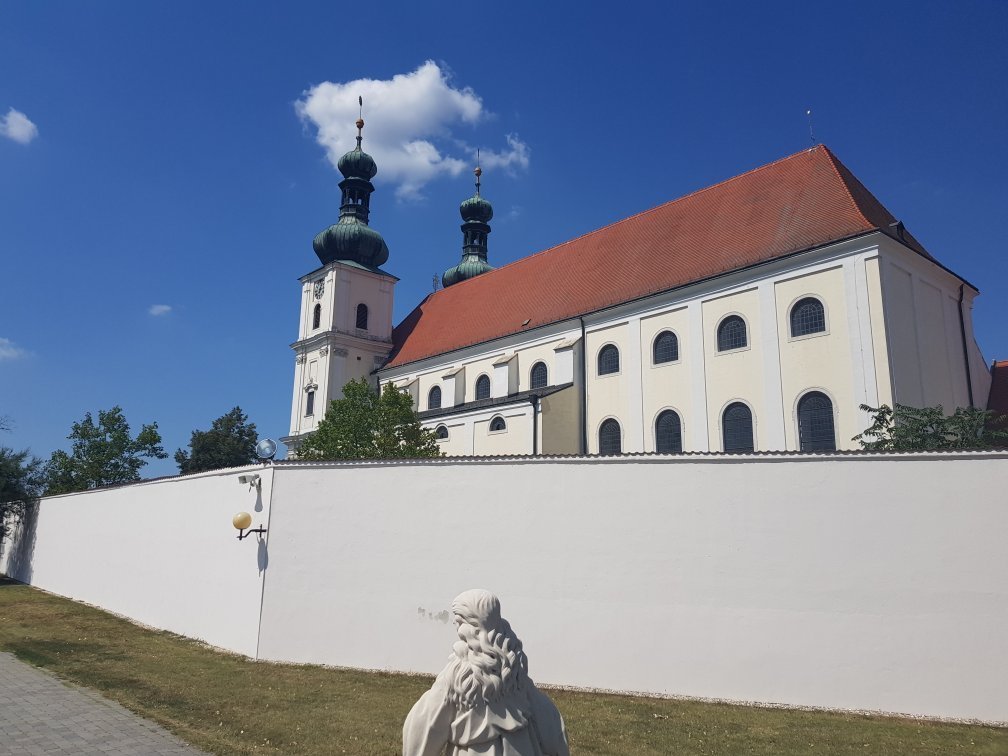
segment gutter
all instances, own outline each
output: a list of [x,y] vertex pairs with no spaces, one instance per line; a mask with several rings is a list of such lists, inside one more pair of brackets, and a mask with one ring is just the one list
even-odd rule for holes
[[532,451],[532,456],[538,456],[539,451],[538,446],[539,414],[539,398],[538,394],[532,394],[529,398],[533,411],[533,428]]
[[581,382],[582,404],[581,433],[580,452],[583,456],[588,454],[587,417],[588,407],[587,384],[586,349],[586,330],[583,316],[579,316],[581,335],[581,349],[582,353],[581,362]]
[[961,283],[959,288],[958,309],[959,322],[962,342],[964,362],[967,384],[969,407],[974,407],[974,399],[967,341],[965,328],[963,307],[965,283]]

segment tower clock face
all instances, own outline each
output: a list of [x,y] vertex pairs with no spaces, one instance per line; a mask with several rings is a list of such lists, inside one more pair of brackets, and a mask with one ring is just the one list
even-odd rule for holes
[[313,291],[315,299],[321,299],[323,295],[324,291],[324,280],[319,280],[314,283]]

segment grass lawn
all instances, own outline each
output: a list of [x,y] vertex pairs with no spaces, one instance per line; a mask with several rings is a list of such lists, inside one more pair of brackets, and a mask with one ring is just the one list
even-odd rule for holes
[[[0,579],[0,648],[72,682],[98,690],[142,716],[155,720],[187,741],[216,754],[281,753],[316,754],[398,754],[402,721],[412,704],[430,684],[432,678],[256,662],[216,651],[173,634],[143,629],[105,612]],[[573,754],[1008,754],[1008,729],[817,712],[804,712],[623,696],[556,691],[550,692],[566,720]],[[535,649],[530,650],[534,673]]]

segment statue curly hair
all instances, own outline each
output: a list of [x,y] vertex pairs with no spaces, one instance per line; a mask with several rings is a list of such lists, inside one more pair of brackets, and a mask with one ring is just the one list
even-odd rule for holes
[[528,670],[528,662],[521,643],[508,622],[501,617],[499,599],[488,591],[474,588],[455,597],[452,606],[460,640],[453,645],[454,656],[449,663],[451,685],[448,695],[450,701],[461,708],[471,708],[483,702],[496,701],[524,687]]

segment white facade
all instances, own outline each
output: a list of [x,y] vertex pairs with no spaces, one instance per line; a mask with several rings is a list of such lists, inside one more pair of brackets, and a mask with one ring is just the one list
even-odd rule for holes
[[[861,405],[984,406],[990,381],[983,357],[973,338],[970,313],[977,291],[944,269],[878,232],[593,313],[406,365],[378,371],[380,381],[408,388],[427,427],[448,429],[441,448],[450,455],[527,454],[546,449],[534,447],[530,403],[523,393],[531,390],[529,370],[537,361],[546,363],[550,387],[572,382],[562,430],[541,416],[537,439],[552,433],[551,453],[599,453],[599,431],[605,421],[619,422],[622,452],[656,452],[656,420],[662,411],[673,410],[680,420],[683,451],[724,451],[724,415],[727,407],[740,402],[751,411],[755,451],[801,450],[798,405],[810,391],[825,395],[832,405],[835,449],[859,448],[851,439],[869,424]],[[811,297],[822,303],[825,330],[803,336],[793,336],[789,322],[794,304]],[[718,325],[728,316],[739,316],[746,324],[747,344],[740,349],[718,350]],[[658,364],[652,359],[654,339],[666,330],[677,336],[678,359]],[[599,374],[599,351],[610,345],[619,350],[619,369],[612,374]],[[482,375],[491,378],[493,407],[476,402],[476,382]],[[492,439],[484,427],[496,414],[511,418],[504,437]],[[431,390],[440,389],[440,413],[431,407]],[[959,324],[959,293],[963,295],[963,324]],[[585,369],[582,373],[582,326]]]
[[315,429],[331,400],[341,398],[343,384],[364,377],[369,378],[385,360],[391,348],[393,293],[396,277],[351,263],[333,262],[300,279],[302,285],[298,340],[290,345],[295,353],[294,383],[291,410],[290,435],[281,440],[296,451],[298,437]]

